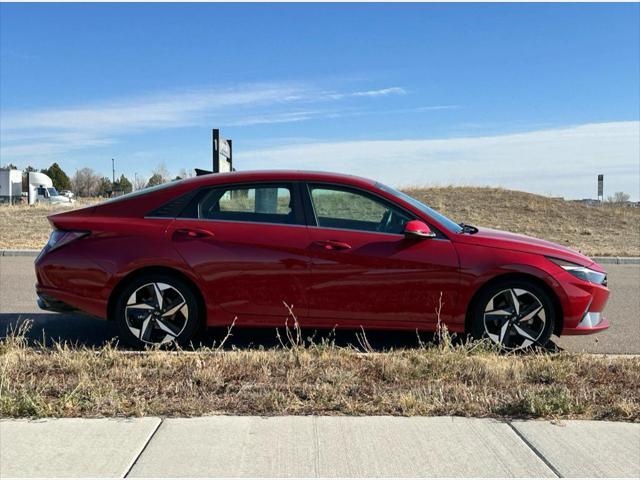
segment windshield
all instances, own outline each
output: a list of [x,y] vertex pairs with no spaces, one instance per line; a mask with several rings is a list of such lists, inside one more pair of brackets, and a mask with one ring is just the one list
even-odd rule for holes
[[47,189],[49,193],[50,196],[57,196],[59,195],[58,191],[54,188],[52,187],[48,187]]
[[382,190],[400,198],[438,222],[450,231],[456,233],[460,233],[463,231],[462,227],[452,220],[416,199],[407,194],[387,186],[380,183],[376,183],[376,186]]

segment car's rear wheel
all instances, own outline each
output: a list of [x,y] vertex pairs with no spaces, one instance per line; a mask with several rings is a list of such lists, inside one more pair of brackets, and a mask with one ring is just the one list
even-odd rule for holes
[[474,303],[472,314],[471,332],[474,338],[487,338],[506,351],[536,347],[547,348],[551,336],[554,330],[556,314],[553,302],[548,293],[533,282],[525,280],[510,280],[489,286],[482,291]]
[[137,277],[125,287],[118,298],[115,310],[116,320],[120,334],[120,339],[127,345],[139,348],[151,345],[166,345],[174,343],[184,346],[188,344],[198,330],[200,314],[196,297],[190,286],[179,278],[165,274],[151,274]]

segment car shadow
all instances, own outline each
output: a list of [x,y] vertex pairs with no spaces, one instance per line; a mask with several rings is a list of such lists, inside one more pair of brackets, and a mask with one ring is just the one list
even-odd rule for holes
[[[32,313],[2,313],[0,317],[0,338],[4,337],[23,328],[23,334],[29,344],[51,346],[57,342],[76,347],[98,348],[110,343],[118,348],[130,350],[118,344],[118,332],[115,323],[80,314]],[[303,328],[300,332],[300,337],[305,345],[326,343],[341,347],[350,347],[362,351],[382,352],[397,349],[413,349],[436,342],[435,334],[427,332],[384,330],[375,330],[365,331],[349,329],[309,329]],[[238,350],[267,349],[290,345],[286,328],[263,328],[235,327],[230,330],[218,327],[206,329],[193,341],[193,347],[209,347],[216,348],[221,345],[224,350]],[[551,341],[547,349],[553,351],[560,351],[560,347]],[[453,335],[453,343],[459,343],[463,340]],[[289,334],[295,338],[296,332],[289,329]]]
[[57,342],[66,343],[78,346],[99,347],[118,337],[117,329],[113,322],[102,321],[82,314],[32,313],[1,313],[0,318],[0,336],[5,336],[24,328],[23,333],[30,345],[43,344],[50,346]]
[[[350,347],[363,351],[385,351],[396,349],[416,348],[434,341],[434,333],[420,332],[419,338],[417,332],[385,330],[366,331],[351,329],[310,329],[302,328],[299,336],[301,345],[322,344],[328,344],[340,347]],[[224,340],[223,349],[249,349],[272,348],[291,345],[287,335],[286,328],[235,328],[231,330],[229,337],[225,339],[228,329],[209,329],[197,340],[201,345],[210,346],[219,345]],[[290,330],[289,332],[294,341],[297,337],[295,331]]]

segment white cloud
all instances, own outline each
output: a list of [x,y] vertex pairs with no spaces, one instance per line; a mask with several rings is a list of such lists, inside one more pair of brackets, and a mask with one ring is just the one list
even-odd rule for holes
[[106,103],[68,108],[27,112],[10,112],[3,115],[2,126],[3,130],[41,129],[76,130],[107,132],[119,132],[139,129],[181,126],[189,125],[198,118],[211,112],[219,112],[232,107],[258,106],[290,101],[305,91],[300,87],[269,85],[257,85],[225,90],[195,90],[157,95],[151,95]]
[[272,123],[297,122],[327,116],[327,111],[307,108],[311,104],[336,102],[343,99],[357,97],[376,97],[406,93],[401,87],[392,87],[375,90],[331,93],[304,85],[288,84],[256,84],[224,89],[220,88],[196,89],[135,97],[72,107],[29,111],[3,111],[0,115],[0,152],[5,162],[14,157],[53,154],[114,143],[122,136],[143,131],[201,125],[239,126]]
[[225,126],[243,126],[265,124],[288,123],[299,122],[326,115],[324,112],[316,110],[309,110],[305,111],[295,111],[271,114],[249,115],[238,119],[227,122]]
[[[637,199],[640,195],[640,121],[627,121],[573,126],[515,134],[437,139],[366,140],[358,141],[290,143],[257,151],[243,152],[237,149],[236,161],[239,168],[294,168],[330,170],[367,176],[395,185],[422,184],[460,184],[495,185],[569,197],[594,197],[596,174],[605,173],[605,192],[626,191]],[[199,125],[241,126],[378,114],[398,114],[410,112],[462,108],[457,105],[436,105],[381,111],[358,104],[353,100],[407,94],[401,87],[339,92],[292,84],[258,84],[226,89],[193,89],[65,108],[28,111],[1,111],[0,116],[0,163],[18,162],[22,159],[47,161],[49,157],[79,150],[104,147],[123,140],[127,135],[148,131]]]
[[375,97],[391,95],[404,95],[407,93],[405,89],[400,87],[390,87],[392,88],[387,88],[375,90],[361,91],[359,92],[355,92],[351,95],[358,97]]
[[406,95],[407,91],[401,87],[390,87],[386,88],[373,90],[359,91],[343,93],[330,93],[326,95],[326,97],[334,100],[347,98],[350,97],[380,97],[392,95]]
[[285,168],[336,171],[374,178],[391,185],[454,184],[492,185],[572,198],[595,197],[596,174],[605,173],[605,188],[608,193],[619,190],[628,191],[636,200],[640,195],[640,121],[627,121],[573,126],[506,135],[436,139],[422,139],[332,142],[296,144],[256,151],[240,152],[236,155],[236,161],[243,169],[260,168]]

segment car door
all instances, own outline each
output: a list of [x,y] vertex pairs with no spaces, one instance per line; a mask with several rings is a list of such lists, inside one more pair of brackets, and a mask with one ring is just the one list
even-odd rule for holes
[[272,322],[275,315],[284,321],[287,311],[283,302],[293,306],[298,315],[306,314],[307,302],[305,296],[310,273],[309,257],[306,251],[309,240],[302,210],[299,189],[295,183],[281,183],[234,185],[206,188],[196,194],[188,207],[173,223],[168,234],[176,249],[201,279],[207,303],[212,303],[226,312],[237,316],[237,323]]
[[447,321],[455,301],[458,278],[458,258],[451,241],[440,233],[434,238],[418,240],[405,238],[403,234],[405,224],[416,216],[369,192],[347,186],[310,183],[304,191],[308,215],[312,219],[309,231],[312,278],[308,294],[309,318],[329,325],[383,327],[387,328],[422,327],[431,328],[436,323],[439,310],[442,321]]

